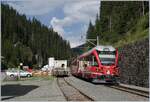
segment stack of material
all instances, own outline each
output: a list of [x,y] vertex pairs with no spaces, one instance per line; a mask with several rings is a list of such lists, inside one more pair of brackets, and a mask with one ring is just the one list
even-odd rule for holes
[[34,71],[33,74],[33,76],[42,76],[42,71]]
[[32,73],[34,75],[32,76],[40,77],[44,76],[48,76],[48,72],[46,71],[41,71],[37,70]]
[[48,72],[44,71],[42,72],[42,76],[48,76]]

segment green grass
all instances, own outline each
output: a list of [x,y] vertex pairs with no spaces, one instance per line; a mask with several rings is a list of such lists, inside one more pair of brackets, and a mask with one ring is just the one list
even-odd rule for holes
[[8,79],[3,80],[3,82],[7,82],[10,81],[8,82],[13,81],[19,81],[17,82],[22,81],[43,81],[50,80],[50,81],[54,80],[55,77],[53,76],[40,76],[42,77],[38,76],[33,76],[35,77],[29,77],[31,78],[23,77],[25,78],[21,77],[20,79],[18,78],[12,79],[14,80]]
[[128,31],[126,35],[128,36],[126,36],[121,39],[116,43],[113,45],[116,47],[120,47],[127,44],[136,42],[137,41],[142,40],[146,38],[148,38],[149,34],[149,28],[147,26],[149,22],[149,17],[148,12],[145,16],[141,17],[136,25],[132,28],[130,28],[132,29]]
[[22,78],[18,81],[31,80],[38,80],[36,81],[45,80],[53,80],[54,78],[54,76],[40,76],[42,77],[38,76],[33,76],[35,77],[26,78]]

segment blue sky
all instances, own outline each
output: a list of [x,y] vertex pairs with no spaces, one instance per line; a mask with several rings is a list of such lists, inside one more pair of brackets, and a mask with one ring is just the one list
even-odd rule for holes
[[[19,13],[24,14],[29,18],[35,17],[36,18],[43,24],[49,27],[51,27],[52,26],[54,30],[58,32],[62,37],[70,42],[71,47],[75,47],[85,42],[85,37],[89,22],[91,20],[93,24],[94,24],[97,12],[98,14],[99,12],[100,0],[1,0],[4,1],[11,6],[19,12]],[[82,38],[81,40],[81,36],[84,36],[83,40]]]

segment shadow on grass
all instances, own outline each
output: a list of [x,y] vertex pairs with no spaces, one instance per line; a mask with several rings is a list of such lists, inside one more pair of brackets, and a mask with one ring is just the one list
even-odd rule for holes
[[26,85],[14,84],[10,84],[8,85],[2,85],[1,88],[1,100],[6,100],[20,96],[24,95],[33,90],[39,87],[40,86],[30,85]]

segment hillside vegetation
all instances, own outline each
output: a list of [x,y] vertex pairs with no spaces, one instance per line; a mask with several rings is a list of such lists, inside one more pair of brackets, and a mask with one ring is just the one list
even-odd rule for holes
[[146,38],[148,38],[149,30],[148,26],[149,24],[148,25],[149,21],[148,23],[149,17],[148,13],[141,18],[139,20],[136,25],[132,28],[131,27],[131,31],[130,29],[126,34],[126,36],[125,36],[118,41],[119,42],[112,44],[116,47],[118,47],[128,44],[133,43],[137,41],[142,40]]
[[[141,40],[148,37],[149,22],[149,12],[148,14],[149,9],[148,5],[149,5],[148,1],[101,1],[100,6],[99,15],[96,16],[95,25],[92,24],[90,20],[89,25],[89,27],[87,31],[87,35],[86,38],[88,39],[92,39],[97,37],[95,36],[99,36],[100,44],[103,45],[112,45],[116,47],[119,47],[136,41]],[[87,41],[86,46],[93,47],[90,43],[88,43]],[[95,43],[96,45],[96,42],[92,42]]]
[[1,4],[1,19],[2,23],[1,28],[2,34],[1,43],[2,41],[1,48],[1,54],[4,58],[4,60],[2,60],[2,65],[6,65],[8,67],[17,67],[21,61],[24,65],[26,65],[38,67],[48,63],[48,58],[50,57],[54,57],[57,59],[67,59],[70,57],[71,53],[70,46],[69,42],[62,38],[57,32],[53,31],[53,28],[49,28],[43,25],[36,19],[35,18],[31,19],[27,19],[25,15],[22,15],[17,12],[17,11],[5,4]]

